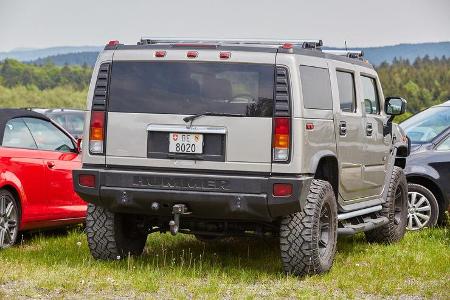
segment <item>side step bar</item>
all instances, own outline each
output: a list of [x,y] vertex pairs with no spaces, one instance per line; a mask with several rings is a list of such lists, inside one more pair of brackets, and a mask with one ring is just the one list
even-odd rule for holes
[[353,235],[359,232],[361,232],[368,231],[373,229],[384,225],[388,223],[389,221],[387,217],[381,217],[374,219],[368,218],[364,219],[364,223],[354,224],[343,224],[344,228],[339,228],[337,229],[338,235]]
[[[368,231],[386,224],[390,221],[385,217],[372,218],[366,215],[383,210],[381,205],[377,205],[372,207],[366,208],[360,210],[348,212],[349,213],[338,214],[338,219],[340,227],[337,229],[338,235],[353,235],[359,232]],[[345,221],[353,218],[357,218],[353,221],[359,222],[355,224]]]
[[338,214],[338,220],[344,220],[349,219],[354,217],[359,216],[365,215],[370,213],[380,211],[382,210],[382,206],[381,205],[377,205],[377,206],[370,207],[359,210],[348,212],[349,213]]

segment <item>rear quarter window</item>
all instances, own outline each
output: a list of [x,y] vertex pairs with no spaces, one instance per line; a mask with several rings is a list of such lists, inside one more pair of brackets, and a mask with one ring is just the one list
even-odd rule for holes
[[300,75],[302,87],[303,95],[304,107],[310,109],[319,109],[332,110],[332,101],[331,84],[328,69],[324,68],[315,67],[307,66],[300,66]]

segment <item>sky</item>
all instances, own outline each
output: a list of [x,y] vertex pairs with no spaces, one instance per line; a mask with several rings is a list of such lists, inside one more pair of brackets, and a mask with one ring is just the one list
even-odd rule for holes
[[7,51],[18,48],[41,48],[57,46],[71,46],[102,45],[111,40],[118,40],[123,43],[134,44],[143,36],[164,37],[254,38],[301,39],[323,39],[325,45],[343,47],[346,40],[349,47],[362,47],[427,42],[450,41],[450,0],[308,0],[219,0],[157,0],[137,1],[73,0],[0,0],[0,51]]

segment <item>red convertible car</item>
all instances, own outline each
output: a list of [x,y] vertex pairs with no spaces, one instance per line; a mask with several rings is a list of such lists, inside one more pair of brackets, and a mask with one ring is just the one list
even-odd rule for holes
[[0,249],[13,245],[17,239],[19,231],[25,230],[64,226],[83,222],[86,214],[86,205],[73,190],[72,175],[72,169],[81,168],[80,151],[76,141],[63,129],[44,115],[31,111],[16,109],[0,109]]

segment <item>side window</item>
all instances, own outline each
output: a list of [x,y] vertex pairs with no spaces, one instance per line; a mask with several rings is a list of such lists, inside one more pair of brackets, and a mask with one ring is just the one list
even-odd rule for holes
[[332,110],[332,103],[331,86],[328,69],[306,66],[300,66],[300,75],[303,93],[304,107],[311,109],[321,109]]
[[6,124],[5,129],[3,137],[2,146],[7,147],[20,148],[33,149],[37,149],[36,144],[29,130],[24,122],[21,118],[10,119]]
[[376,82],[374,78],[369,77],[365,76],[361,76],[362,85],[363,87],[363,91],[365,110],[367,114],[379,114],[380,110],[380,106],[379,99]]
[[441,143],[440,143],[436,149],[436,150],[441,151],[450,151],[450,136],[449,136]]
[[349,72],[339,71],[335,72],[337,76],[338,90],[339,91],[340,107],[341,111],[346,112],[356,112],[356,96],[355,92],[354,75]]
[[30,130],[36,142],[38,149],[43,150],[55,151],[66,152],[71,152],[75,149],[72,141],[69,137],[56,127],[50,122],[43,120],[35,118],[23,118],[26,124]]

